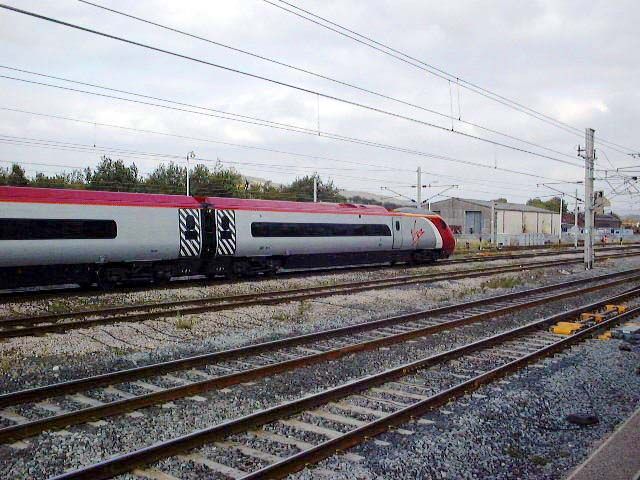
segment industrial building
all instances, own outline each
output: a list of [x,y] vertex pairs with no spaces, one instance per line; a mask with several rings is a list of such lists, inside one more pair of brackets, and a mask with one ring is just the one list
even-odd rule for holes
[[[542,243],[549,241],[552,236],[559,236],[561,227],[561,217],[559,213],[532,206],[522,204],[451,197],[431,204],[431,211],[440,214],[451,227],[454,232],[460,235],[468,235],[489,240],[493,234],[491,218],[494,212],[494,219],[496,240],[502,244]],[[529,241],[536,236],[535,242]]]
[[[622,226],[622,220],[616,215],[612,213],[604,214],[596,214],[594,216],[594,227],[597,229],[620,229]],[[562,223],[565,228],[563,230],[569,229],[574,226],[575,220],[574,212],[563,213]],[[584,226],[584,212],[578,212],[578,227],[583,228]]]

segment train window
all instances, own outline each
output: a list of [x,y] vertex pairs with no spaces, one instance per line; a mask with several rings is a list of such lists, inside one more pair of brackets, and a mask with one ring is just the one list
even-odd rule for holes
[[196,226],[196,224],[195,219],[193,215],[187,215],[186,218],[186,229],[189,230],[195,230]]
[[30,219],[6,218],[0,220],[0,240],[38,240],[61,239],[114,239],[117,235],[117,226],[115,221],[111,220],[60,219]]
[[254,222],[251,226],[252,237],[324,237],[347,236],[391,236],[391,232],[388,226],[384,224],[344,224],[316,223]]
[[398,221],[395,222],[395,227],[396,231],[400,231],[400,222]]
[[228,217],[224,216],[221,219],[221,229],[226,231],[230,229],[230,221]]

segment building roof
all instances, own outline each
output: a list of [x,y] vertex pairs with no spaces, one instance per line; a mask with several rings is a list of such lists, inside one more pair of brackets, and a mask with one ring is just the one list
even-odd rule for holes
[[554,211],[528,205],[506,202],[495,202],[483,200],[459,198],[460,197],[452,197],[449,199],[431,203],[432,210],[439,204],[451,200],[457,200],[479,205],[486,208],[491,208],[492,204],[495,204],[496,210],[503,210],[520,211],[544,213],[559,213]]

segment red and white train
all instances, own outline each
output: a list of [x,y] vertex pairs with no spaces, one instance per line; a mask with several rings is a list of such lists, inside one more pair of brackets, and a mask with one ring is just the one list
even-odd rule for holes
[[232,276],[275,272],[284,268],[303,268],[370,263],[402,262],[425,263],[450,256],[455,247],[454,235],[440,216],[412,209],[391,212],[380,206],[259,200],[15,187],[0,187],[0,288],[63,283],[110,285],[135,281],[162,282],[174,277],[199,274]]

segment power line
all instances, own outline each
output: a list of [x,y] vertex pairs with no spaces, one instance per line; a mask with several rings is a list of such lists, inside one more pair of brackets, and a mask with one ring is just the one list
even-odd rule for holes
[[[277,4],[270,0],[262,0],[266,3],[297,16],[322,27],[346,37],[396,59],[430,73],[435,76],[448,81],[454,82],[466,89],[528,115],[539,120],[576,135],[583,136],[583,130],[528,107],[518,102],[498,94],[425,62],[383,43],[377,41],[370,37],[366,36],[284,0],[277,0],[281,3],[329,24],[327,25],[299,13]],[[598,139],[599,143],[607,145],[612,149],[627,155],[632,151],[640,150],[626,147],[604,139]],[[619,147],[628,151],[621,151],[613,147]],[[333,28],[328,25],[332,25],[339,29]]]
[[[1,78],[37,85],[96,96],[105,98],[114,99],[150,106],[228,120],[255,125],[300,133],[310,134],[315,136],[319,134],[316,130],[308,131],[302,127],[289,128],[270,124],[273,122],[265,120],[252,121],[240,118],[225,117],[220,115],[192,110],[122,97],[68,87],[3,75],[0,75]],[[513,173],[541,179],[558,181],[558,179],[548,177],[523,171],[488,165],[441,155],[428,153],[417,150],[346,136],[328,132],[321,132],[321,137],[378,148],[405,153],[413,155],[457,163]]]
[[205,42],[268,62],[303,73],[332,82],[389,100],[449,119],[454,119],[461,123],[498,135],[567,157],[574,158],[574,156],[554,149],[549,148],[479,124],[462,119],[460,115],[456,117],[401,99],[385,94],[348,82],[338,79],[268,57],[258,54],[198,35],[188,32],[118,10],[85,0],[78,0],[79,2],[147,24]]
[[[75,143],[25,137],[19,137],[0,134],[0,144],[6,144],[36,148],[43,148],[62,151],[84,152],[117,154],[119,158],[149,160],[162,161],[162,159],[177,160],[183,160],[183,155],[135,151],[114,147],[96,146]],[[220,159],[215,160],[202,157],[198,157],[197,162],[202,163],[216,163],[232,165],[239,165],[256,167],[267,167],[253,171],[272,173],[290,173],[292,168],[306,171],[310,169],[301,166],[235,161]],[[400,187],[408,185],[393,180],[333,173],[332,177],[345,178],[398,185]],[[502,190],[515,190],[521,194],[510,193],[511,196],[519,196],[523,198],[536,194],[522,195],[522,188],[515,188],[501,187]],[[467,183],[486,185],[483,183],[461,178],[455,178]],[[495,195],[496,193],[473,189],[466,190]],[[76,169],[80,168],[67,165],[57,165],[63,167]],[[332,169],[313,166],[314,169]],[[439,175],[425,172],[427,174],[437,176]],[[47,166],[55,164],[39,164]]]
[[573,166],[581,167],[579,163],[570,162],[546,155],[510,145],[504,144],[500,142],[464,132],[447,128],[443,126],[369,105],[323,93],[309,88],[303,87],[249,72],[219,64],[195,57],[168,50],[122,37],[110,34],[36,13],[3,4],[0,4],[0,8],[36,18],[60,25],[107,38],[157,52],[209,66],[252,78],[317,96],[392,117],[465,137],[532,155]]
[[404,171],[413,173],[414,170],[387,167],[380,165],[322,156],[320,156],[269,148],[235,143],[198,137],[177,134],[112,124],[80,119],[19,109],[4,107],[0,107],[1,110],[49,118],[86,124],[88,125],[112,128],[124,130],[129,132],[164,136],[200,142],[210,143],[234,147],[280,154],[325,161],[374,167],[391,171]]
[[[235,147],[283,154],[310,158],[348,164],[360,165],[378,168],[385,168],[390,171],[407,172],[414,173],[414,169],[405,169],[386,167],[376,164],[366,163],[343,159],[338,159],[330,157],[324,157],[300,153],[267,148],[220,141],[203,138],[150,130],[98,122],[63,116],[6,107],[0,107],[1,110],[37,116],[59,120],[81,123],[88,125],[120,129],[135,133],[150,134],[203,142],[218,144]],[[523,183],[499,181],[490,179],[485,179],[481,182],[461,176],[455,176],[422,170],[424,174],[439,177],[461,181],[468,183],[474,183],[484,185],[489,184],[506,185],[510,186],[519,185],[525,187],[529,187],[532,185]]]
[[[90,186],[110,188],[120,188],[130,186],[134,186],[136,191],[144,191],[154,193],[166,193],[167,189],[157,185],[140,183],[146,181],[142,178],[140,182],[116,181],[110,182],[111,181],[92,182]],[[301,200],[299,199],[310,201],[313,199],[312,195],[304,195],[299,193],[276,191],[251,191],[251,195],[263,195],[267,197],[286,199]],[[81,172],[80,168],[67,165],[51,164],[45,164],[34,162],[0,160],[0,163],[24,165],[31,165],[49,167],[57,167],[68,168]],[[209,194],[217,194],[224,193],[229,194],[234,192],[231,190],[218,187],[207,186],[206,192]],[[69,188],[74,188],[74,185],[59,182],[58,184]],[[55,183],[55,178],[48,177],[48,183]],[[182,185],[179,185],[177,191],[182,192]],[[87,187],[87,184],[82,185]]]
[[[102,153],[114,153],[123,158],[149,160],[156,160],[161,158],[179,161],[183,159],[183,155],[134,151],[112,147],[97,146],[51,140],[12,136],[0,134],[0,143],[13,145],[46,148],[63,151],[68,151]],[[233,165],[240,165],[264,167],[271,167],[271,171],[288,172],[292,169],[304,170],[307,171],[312,168],[315,170],[334,170],[334,168],[313,166],[313,167],[307,167],[296,165],[268,164],[252,162],[232,161],[221,159],[214,160],[198,156],[197,161],[207,163],[219,163]],[[360,175],[356,176],[334,173],[330,176],[345,178],[364,180],[375,182],[400,183],[389,179],[372,178]],[[344,169],[352,171],[355,169]],[[357,169],[359,172],[363,169]]]

